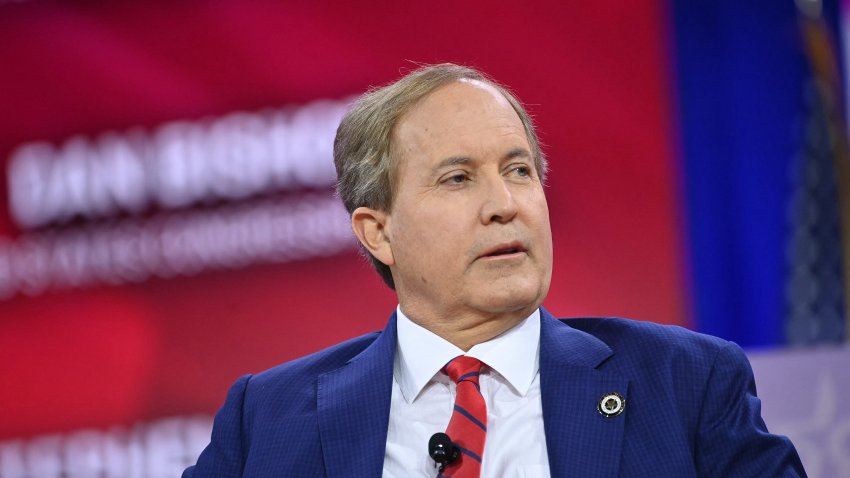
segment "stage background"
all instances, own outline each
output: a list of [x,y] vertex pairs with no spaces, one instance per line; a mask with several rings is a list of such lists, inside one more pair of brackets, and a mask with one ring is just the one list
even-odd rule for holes
[[[806,11],[793,2],[539,2],[532,8],[520,3],[436,2],[426,6],[385,2],[331,4],[261,1],[88,2],[0,1],[0,318],[0,477],[105,476],[160,477],[178,474],[208,440],[210,419],[234,379],[382,327],[395,305],[394,297],[358,254],[344,211],[334,198],[331,143],[337,122],[351,98],[372,86],[385,84],[421,63],[454,62],[476,66],[512,88],[534,116],[551,165],[548,194],[555,251],[554,278],[545,306],[558,316],[614,315],[679,325],[725,337],[751,349],[846,343],[846,280],[847,164],[841,60],[841,10],[837,2]],[[848,470],[829,453],[808,458],[818,470]],[[840,432],[835,457],[850,449],[850,432]],[[836,406],[830,434],[850,423]],[[835,384],[850,383],[838,370]]]

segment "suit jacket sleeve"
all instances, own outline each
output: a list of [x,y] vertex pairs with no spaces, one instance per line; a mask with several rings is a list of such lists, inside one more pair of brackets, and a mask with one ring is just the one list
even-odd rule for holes
[[207,477],[226,478],[236,478],[241,477],[244,466],[246,445],[244,441],[244,427],[243,416],[245,393],[251,375],[242,376],[230,389],[225,402],[216,415],[210,443],[203,451],[199,457],[196,465],[188,468],[183,473],[182,478],[203,478]]
[[697,441],[696,463],[700,476],[713,477],[805,477],[806,473],[792,444],[786,437],[770,434],[761,416],[761,403],[756,393],[752,370],[744,353],[736,344],[730,342],[721,348],[715,358],[706,387],[700,419]]

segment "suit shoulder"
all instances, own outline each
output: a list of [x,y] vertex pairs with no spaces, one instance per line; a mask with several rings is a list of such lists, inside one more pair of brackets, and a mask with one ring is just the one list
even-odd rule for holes
[[683,327],[614,317],[561,319],[565,324],[594,336],[611,347],[617,355],[630,357],[644,363],[660,360],[682,360],[693,365],[709,366],[722,350],[739,349],[736,344],[720,338],[692,331]]
[[315,380],[317,376],[341,367],[364,350],[376,340],[382,332],[376,331],[340,343],[319,351],[279,365],[261,372],[253,376],[249,384],[251,388],[265,389],[269,387],[277,388],[294,386]]

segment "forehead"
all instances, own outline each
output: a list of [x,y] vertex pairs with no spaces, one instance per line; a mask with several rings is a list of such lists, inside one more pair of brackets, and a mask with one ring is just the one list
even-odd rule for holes
[[393,139],[397,150],[404,156],[408,153],[443,154],[451,155],[468,153],[460,150],[480,148],[500,142],[512,142],[514,147],[529,147],[522,122],[508,100],[493,86],[477,80],[459,80],[439,88],[422,99],[400,118],[394,130]]

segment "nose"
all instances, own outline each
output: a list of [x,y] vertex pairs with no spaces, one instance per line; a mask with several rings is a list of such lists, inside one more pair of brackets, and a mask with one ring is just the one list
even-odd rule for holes
[[509,186],[501,176],[490,181],[491,186],[485,190],[481,211],[481,220],[483,224],[498,223],[506,223],[511,221],[516,215],[518,211],[517,205],[512,191]]

